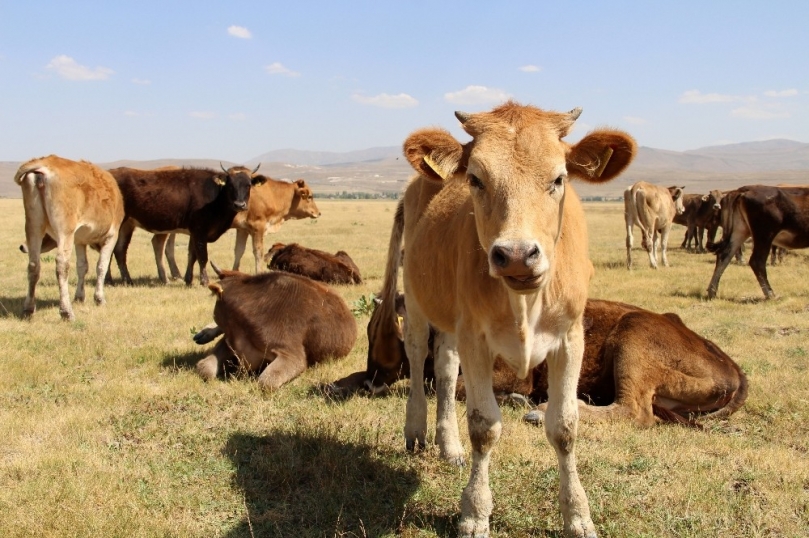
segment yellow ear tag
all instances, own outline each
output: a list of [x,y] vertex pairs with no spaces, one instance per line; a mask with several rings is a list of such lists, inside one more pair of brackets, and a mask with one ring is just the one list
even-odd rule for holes
[[397,323],[397,327],[400,329],[398,330],[403,330],[403,317],[399,315],[397,315],[396,321]]
[[443,180],[446,180],[446,174],[442,173],[437,164],[428,154],[423,157],[424,162]]
[[603,153],[601,157],[601,162],[598,168],[596,169],[595,174],[596,177],[601,177],[601,176],[610,160],[614,152],[611,147],[607,147]]
[[214,181],[219,187],[223,186],[227,183],[225,181],[218,177],[216,177],[215,176]]

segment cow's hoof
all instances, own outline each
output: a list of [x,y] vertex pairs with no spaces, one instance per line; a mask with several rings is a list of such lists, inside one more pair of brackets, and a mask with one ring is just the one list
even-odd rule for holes
[[580,520],[574,523],[567,529],[565,534],[571,538],[598,538],[594,525],[591,519],[587,518],[586,520]]
[[217,326],[213,328],[208,327],[204,328],[195,334],[193,337],[194,342],[199,345],[203,345],[208,343],[212,341],[222,333],[221,329]]
[[455,455],[453,456],[448,456],[444,458],[449,464],[460,468],[466,465],[465,455]]
[[544,421],[545,414],[542,410],[534,409],[527,413],[523,417],[523,421],[533,425],[537,426],[541,425]]
[[489,538],[490,534],[487,520],[476,520],[473,518],[463,518],[459,525],[459,537],[466,538]]
[[425,448],[426,445],[423,439],[415,438],[406,438],[406,450],[409,452],[414,453],[419,450]]

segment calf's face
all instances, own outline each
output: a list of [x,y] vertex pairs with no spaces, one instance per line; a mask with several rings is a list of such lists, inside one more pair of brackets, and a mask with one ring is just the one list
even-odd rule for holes
[[554,263],[555,246],[560,236],[564,203],[569,175],[591,182],[608,181],[621,172],[634,156],[636,147],[633,139],[622,132],[607,130],[594,131],[572,146],[563,141],[581,112],[579,108],[567,113],[550,112],[509,102],[489,112],[474,114],[455,112],[464,129],[474,139],[463,147],[445,131],[427,130],[414,133],[405,143],[405,154],[413,167],[430,181],[443,181],[450,177],[463,177],[468,184],[479,244],[487,255],[489,276],[500,279],[512,290],[519,293],[531,293],[548,284]]
[[318,218],[321,213],[315,202],[313,194],[311,190],[302,178],[295,182],[295,192],[290,211],[290,216],[297,219],[304,218]]

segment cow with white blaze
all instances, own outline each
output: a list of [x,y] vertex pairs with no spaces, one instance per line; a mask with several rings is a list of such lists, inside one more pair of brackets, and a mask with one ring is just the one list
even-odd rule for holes
[[567,535],[579,537],[596,536],[586,496],[576,471],[575,446],[578,418],[576,388],[584,347],[582,318],[593,268],[589,260],[585,219],[581,203],[569,184],[570,176],[597,183],[610,180],[623,171],[636,153],[636,144],[628,134],[604,128],[590,133],[574,146],[563,141],[581,112],[557,113],[509,102],[491,111],[477,114],[455,113],[472,140],[463,145],[442,129],[415,131],[404,143],[405,155],[418,174],[409,184],[404,195],[404,288],[408,314],[404,338],[412,376],[405,429],[407,447],[425,443],[427,424],[426,400],[422,381],[431,325],[443,333],[442,350],[435,363],[439,405],[448,412],[438,418],[446,424],[438,441],[444,458],[457,462],[464,456],[454,419],[454,392],[459,360],[465,377],[468,428],[472,447],[471,477],[462,495],[461,536],[488,536],[492,497],[488,482],[489,458],[501,435],[501,414],[491,386],[494,361],[499,357],[523,379],[539,362],[548,361],[549,383],[545,432],[559,460],[561,510]]

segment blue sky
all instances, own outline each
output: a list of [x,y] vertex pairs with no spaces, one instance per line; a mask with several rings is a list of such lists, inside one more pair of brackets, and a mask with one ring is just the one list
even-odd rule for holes
[[342,151],[397,145],[415,128],[435,125],[447,128],[464,140],[452,111],[484,111],[508,98],[554,110],[585,109],[571,140],[596,126],[609,125],[630,131],[641,145],[679,151],[718,144],[777,138],[809,141],[809,2],[683,1],[606,2],[486,1],[253,2],[233,1],[76,1],[0,0],[0,160],[18,161],[49,153],[101,162],[123,159],[210,158],[241,162],[275,149]]

